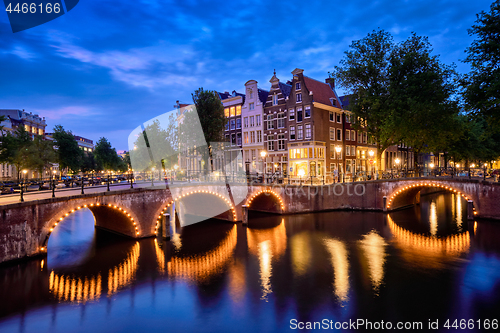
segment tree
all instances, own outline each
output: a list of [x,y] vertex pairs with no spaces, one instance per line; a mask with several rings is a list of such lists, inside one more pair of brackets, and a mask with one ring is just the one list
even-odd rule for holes
[[54,128],[54,135],[53,133],[54,142],[57,152],[57,160],[59,164],[61,170],[68,168],[72,173],[76,173],[80,170],[82,162],[83,156],[83,151],[79,148],[77,143],[72,133],[64,130],[64,128],[60,125],[56,125]]
[[451,123],[450,120],[458,111],[457,103],[451,100],[454,90],[454,68],[441,64],[436,56],[431,56],[432,48],[426,37],[419,37],[413,33],[408,39],[400,43],[394,43],[391,34],[382,30],[370,32],[367,37],[352,43],[344,58],[340,61],[341,66],[336,66],[333,76],[352,93],[350,100],[350,107],[354,117],[354,128],[366,130],[374,139],[377,145],[377,168],[381,168],[381,155],[385,149],[394,144],[403,142],[412,147],[417,153],[439,149],[450,134],[446,125]]
[[500,0],[496,0],[491,4],[489,13],[483,11],[477,14],[476,24],[471,27],[468,31],[469,35],[477,37],[466,51],[467,56],[464,62],[471,64],[471,72],[463,77],[462,83],[463,89],[463,94],[468,110],[476,115],[480,115],[486,119],[495,129],[500,129],[500,23]]
[[84,152],[82,161],[81,170],[84,173],[92,172],[97,169],[97,166],[94,155],[92,152]]
[[57,157],[55,151],[53,147],[53,142],[48,140],[44,140],[42,136],[36,136],[32,143],[28,146],[27,153],[27,167],[32,170],[36,170],[41,177],[43,177],[43,171],[45,167],[50,167],[52,162],[55,162]]
[[29,133],[25,130],[24,126],[18,126],[13,133],[9,132],[4,135],[2,135],[0,153],[0,161],[14,165],[16,169],[17,175],[17,179],[20,180],[20,174],[22,170],[28,167],[29,152],[28,149],[32,142]]
[[97,143],[94,150],[94,154],[97,167],[98,170],[114,170],[114,171],[118,170],[122,162],[121,158],[117,155],[116,150],[112,147],[110,142],[105,138],[101,137]]
[[[209,159],[210,159],[211,170],[213,170],[213,161],[214,143],[224,141],[224,131],[227,120],[224,114],[224,107],[216,91],[207,91],[202,88],[199,88],[192,94],[193,102],[196,108],[197,114],[199,121],[207,147],[198,147],[198,153],[200,153],[204,162],[204,168],[206,173],[208,171]],[[184,125],[188,126],[192,123],[189,118],[196,116],[187,111],[186,119],[184,121]]]

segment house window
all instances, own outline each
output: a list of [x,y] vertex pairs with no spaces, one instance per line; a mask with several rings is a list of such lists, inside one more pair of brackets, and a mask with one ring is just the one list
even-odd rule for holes
[[244,120],[244,128],[248,128],[248,117],[245,117]]
[[351,130],[351,139],[352,141],[356,141],[356,134],[355,130]]
[[225,142],[230,142],[230,138],[229,134],[226,134],[225,137]]
[[255,117],[256,119],[256,126],[260,126],[261,124],[261,117],[260,115],[256,115]]
[[311,124],[305,124],[305,138],[307,139],[311,139]]
[[335,145],[331,144],[330,147],[330,157],[331,159],[335,159]]
[[240,146],[242,145],[242,142],[241,133],[237,133],[236,138],[237,136],[237,145]]
[[351,115],[346,115],[345,119],[346,123],[351,123]]
[[337,129],[337,141],[342,141],[342,131],[341,129]]
[[225,130],[228,131],[229,129],[229,122],[230,121],[226,122],[225,126]]
[[297,122],[301,122],[303,119],[303,115],[302,108],[297,108]]
[[268,115],[267,116],[267,127],[268,131],[270,129],[274,129],[274,125],[273,116],[272,114]]
[[362,132],[359,132],[358,130],[358,143],[362,143]]
[[249,90],[249,98],[252,99],[253,97],[253,91],[251,90]]
[[250,127],[254,127],[255,123],[254,122],[254,116],[250,116]]
[[333,122],[335,121],[335,113],[333,112],[329,112],[329,120]]
[[337,123],[342,123],[341,113],[336,113],[336,117]]
[[231,145],[235,145],[236,143],[236,136],[235,134],[231,134]]
[[235,107],[230,107],[230,116],[235,116]]
[[257,143],[263,142],[262,141],[262,133],[261,131],[257,131]]
[[348,156],[350,156],[350,150],[351,152],[350,147],[351,146],[344,146],[346,147],[346,151],[345,155]]
[[337,160],[341,160],[342,158],[342,151],[341,151],[337,153],[336,154]]
[[366,144],[367,142],[367,134],[365,131],[363,134],[363,143]]
[[225,117],[229,117],[230,116],[229,109],[230,108],[226,108],[224,109]]
[[251,151],[252,156],[252,160],[256,160],[256,151],[257,150],[253,149]]
[[295,109],[290,109],[289,112],[289,120],[291,121],[295,120]]
[[305,118],[310,118],[311,114],[311,111],[310,106],[306,106],[305,109]]
[[249,109],[252,110],[256,109],[255,108],[255,107],[254,103],[250,103],[249,105]]
[[346,142],[348,140],[350,140],[350,130],[346,130],[345,137]]
[[278,137],[278,150],[285,150],[285,134],[279,134]]
[[236,116],[242,115],[241,114],[241,105],[237,106],[236,107]]
[[356,147],[355,146],[351,146],[351,156],[355,156],[356,152]]
[[237,118],[236,121],[236,127],[237,129],[241,129],[241,118]]
[[235,129],[235,119],[231,119],[230,122],[230,129],[233,130]]
[[270,135],[267,137],[268,143],[268,151],[274,151],[275,146],[274,135]]
[[303,127],[304,126],[300,125],[298,126],[297,127],[297,140],[302,140],[303,138]]
[[346,159],[346,173],[350,173],[352,172],[351,165],[351,161],[350,159]]
[[290,129],[290,140],[295,140],[295,126],[291,126]]
[[300,90],[301,88],[301,84],[302,83],[298,82],[296,84],[296,90]]
[[302,101],[302,95],[301,93],[297,93],[296,96],[296,101],[297,103]]
[[248,138],[248,132],[244,132],[244,143],[247,144],[249,143]]
[[330,127],[329,134],[329,135],[331,141],[335,141],[335,129],[334,127]]
[[274,94],[272,100],[272,105],[277,105],[278,103],[278,95],[276,94]]
[[279,128],[284,128],[285,126],[285,113],[278,113],[278,117],[277,126]]
[[335,171],[337,167],[335,163],[330,163],[330,171],[333,172],[334,172],[334,169]]
[[250,143],[255,143],[255,133],[256,132],[252,131],[250,133]]

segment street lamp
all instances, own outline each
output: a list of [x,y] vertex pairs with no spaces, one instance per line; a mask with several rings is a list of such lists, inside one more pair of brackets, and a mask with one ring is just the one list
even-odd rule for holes
[[[339,160],[339,156],[338,156],[341,152],[342,151],[342,147],[338,145],[336,147],[335,145],[335,150],[337,154],[337,160]],[[339,182],[343,182],[343,168],[339,168]]]
[[371,172],[371,176],[373,180],[373,167],[374,169],[373,161],[374,151],[369,149],[368,154],[370,157],[370,161],[371,167],[370,165]]
[[395,162],[397,166],[397,169],[399,169],[399,165],[401,161],[398,157],[397,159],[396,157]]

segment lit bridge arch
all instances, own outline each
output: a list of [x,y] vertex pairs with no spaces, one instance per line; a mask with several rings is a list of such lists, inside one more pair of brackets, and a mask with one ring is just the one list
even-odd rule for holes
[[[276,213],[281,214],[285,212],[285,205],[281,196],[274,191],[270,189],[265,188],[256,191],[251,194],[246,201],[245,204],[250,210],[255,210]],[[267,197],[271,196],[275,198],[275,201],[269,200],[263,200],[262,195]],[[251,204],[254,203],[254,205]]]

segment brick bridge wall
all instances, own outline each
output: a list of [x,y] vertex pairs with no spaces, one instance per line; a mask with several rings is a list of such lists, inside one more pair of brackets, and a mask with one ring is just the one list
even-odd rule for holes
[[439,180],[439,178],[429,178],[349,183],[324,186],[272,185],[242,186],[231,186],[230,194],[225,184],[201,185],[185,184],[164,189],[148,189],[142,188],[48,199],[0,206],[0,262],[44,253],[51,231],[67,216],[78,209],[89,208],[94,215],[96,226],[117,232],[132,237],[149,237],[155,235],[156,224],[163,211],[176,200],[192,197],[190,209],[202,211],[208,209],[204,205],[206,195],[216,196],[232,214],[220,214],[216,217],[233,221],[241,221],[243,204],[251,209],[282,214],[335,210],[394,210],[414,203],[416,194],[423,188],[428,188],[459,193],[467,199],[472,200],[478,217],[500,219],[500,185],[495,183],[455,180]]

